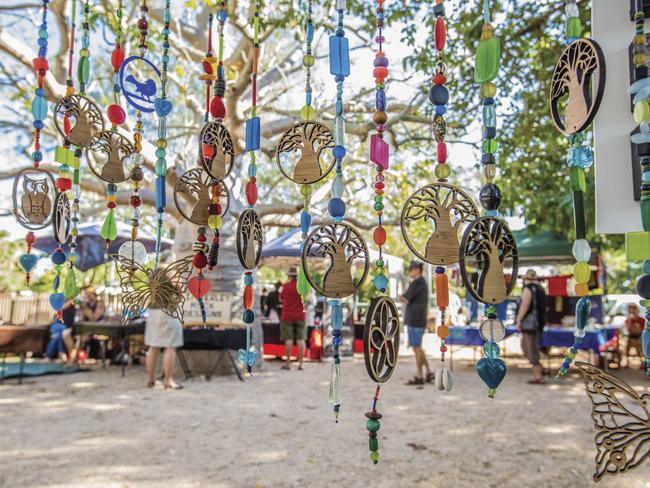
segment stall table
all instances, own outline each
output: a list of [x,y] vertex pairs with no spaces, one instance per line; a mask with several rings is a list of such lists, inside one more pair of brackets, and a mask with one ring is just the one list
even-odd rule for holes
[[179,361],[187,379],[192,376],[192,372],[185,357],[183,351],[192,350],[199,350],[218,351],[219,353],[215,362],[211,369],[205,376],[209,381],[225,356],[228,358],[240,381],[244,381],[241,372],[230,350],[246,349],[246,328],[223,328],[206,326],[208,327],[201,327],[185,328],[183,332],[184,340],[184,346],[178,350],[178,355]]
[[21,325],[2,325],[0,328],[0,354],[2,354],[3,372],[0,378],[0,383],[4,382],[5,359],[7,354],[15,354],[19,356],[20,360],[20,373],[18,377],[18,383],[22,385],[23,377],[23,369],[25,361],[25,354],[29,352],[36,353],[40,353],[45,349],[49,335],[49,327],[37,327]]

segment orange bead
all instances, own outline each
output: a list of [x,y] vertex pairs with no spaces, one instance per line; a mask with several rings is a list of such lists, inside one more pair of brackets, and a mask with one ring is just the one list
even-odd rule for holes
[[379,246],[383,246],[385,244],[386,240],[386,232],[384,228],[380,226],[376,227],[373,233],[373,239],[375,243]]
[[389,72],[388,68],[387,68],[383,66],[378,66],[374,68],[373,72],[373,76],[376,78],[385,78],[387,77]]
[[445,339],[449,334],[449,330],[447,326],[443,325],[442,325],[437,328],[437,334],[441,339]]
[[449,296],[448,283],[446,274],[442,273],[443,274],[436,274],[435,279],[436,296],[437,306],[441,308],[449,306]]
[[254,304],[254,291],[252,286],[245,286],[244,288],[243,303],[245,309],[252,309]]
[[587,283],[580,283],[575,285],[575,292],[576,296],[584,296],[588,295],[589,288]]

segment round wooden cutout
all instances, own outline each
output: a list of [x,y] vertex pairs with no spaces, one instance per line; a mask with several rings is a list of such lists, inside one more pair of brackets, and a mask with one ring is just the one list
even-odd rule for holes
[[86,157],[90,168],[96,176],[104,181],[111,183],[119,183],[127,180],[130,175],[129,171],[125,169],[125,165],[132,154],[135,154],[135,147],[126,137],[114,131],[107,130],[95,135],[86,149]]
[[222,207],[221,217],[223,218],[227,213],[230,203],[230,196],[228,188],[223,181],[213,178],[203,168],[193,168],[183,173],[178,180],[174,189],[174,202],[180,214],[187,220],[199,226],[208,226],[208,219],[209,217],[208,208],[212,202],[211,198],[213,185],[218,185],[220,196],[219,200]]
[[335,159],[330,155],[330,162],[323,167],[321,160],[321,154],[325,149],[334,147],[334,139],[332,131],[324,124],[313,121],[306,121],[294,125],[283,133],[276,149],[276,160],[278,167],[284,176],[298,184],[310,184],[321,180],[329,174],[335,165]]
[[[512,291],[515,285],[518,268],[518,253],[514,236],[508,227],[506,221],[493,217],[484,216],[477,219],[468,226],[464,233],[460,248],[460,270],[464,285],[469,293],[480,302],[492,305],[503,302]],[[510,274],[511,278],[507,283],[505,274]]]
[[373,381],[380,383],[384,383],[391,377],[397,364],[400,339],[400,325],[398,308],[392,299],[386,296],[380,296],[372,299],[365,321],[363,341],[365,363],[368,374]]
[[591,123],[597,112],[603,96],[606,78],[605,60],[600,46],[594,40],[582,38],[573,42],[565,48],[557,63],[553,73],[549,98],[549,105],[553,121],[557,129],[566,135],[571,135],[582,131]]
[[60,244],[64,243],[69,239],[71,213],[70,202],[66,193],[57,193],[55,200],[53,217],[52,221],[54,238]]
[[[345,223],[333,223],[319,226],[310,233],[305,242],[302,254],[302,263],[307,279],[312,287],[320,294],[332,298],[343,298],[354,294],[363,284],[368,274],[369,268],[369,252],[366,244],[360,233],[353,227]],[[319,269],[320,264],[320,272],[316,275],[315,270]],[[358,262],[362,264],[362,268],[357,267]]]
[[458,187],[447,183],[433,183],[416,190],[407,200],[402,210],[401,219],[401,228],[404,239],[410,250],[420,259],[434,265],[451,265],[459,261],[460,234],[463,226],[479,217],[479,213],[472,199],[465,191]]
[[263,228],[259,217],[256,211],[252,208],[246,208],[240,215],[238,221],[236,237],[236,244],[238,257],[243,267],[249,270],[256,268],[261,257],[263,242]]
[[38,230],[44,228],[51,223],[52,215],[53,197],[56,193],[54,179],[50,173],[36,168],[29,167],[22,169],[14,178],[12,195],[13,205],[13,212],[19,224],[29,230]]
[[[68,141],[73,145],[79,147],[84,148],[88,147],[91,142],[93,137],[104,130],[104,120],[101,112],[97,105],[87,97],[76,94],[62,98],[58,101],[54,108],[54,120],[57,131]],[[68,117],[70,130],[67,134],[66,127],[65,117]]]
[[226,178],[230,173],[232,169],[235,156],[234,143],[232,138],[228,130],[222,123],[215,121],[210,121],[204,125],[199,134],[199,162],[211,177],[221,180]]

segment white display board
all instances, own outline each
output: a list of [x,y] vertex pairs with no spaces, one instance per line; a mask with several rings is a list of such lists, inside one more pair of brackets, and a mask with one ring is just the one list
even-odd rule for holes
[[[206,312],[207,325],[218,325],[230,322],[232,313],[232,301],[235,295],[231,293],[222,293],[210,291],[203,299]],[[184,312],[184,323],[186,326],[201,325],[202,323],[200,308],[197,300],[189,292],[185,294]]]
[[596,227],[596,233],[618,234],[642,230],[639,202],[635,201],[633,195],[634,184],[632,173],[630,134],[636,126],[630,111],[631,103],[627,89],[630,85],[628,48],[634,34],[634,25],[629,16],[630,5],[628,0],[592,0],[592,16],[593,38],[601,47],[604,53],[606,69],[606,84],[602,102],[593,124],[594,132]]

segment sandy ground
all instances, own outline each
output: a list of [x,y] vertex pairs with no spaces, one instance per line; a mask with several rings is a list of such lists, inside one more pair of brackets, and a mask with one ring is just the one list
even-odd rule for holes
[[[133,366],[122,380],[117,367],[95,368],[89,373],[36,378],[32,384],[0,386],[0,487],[121,488],[148,487],[368,487],[593,487],[594,451],[590,406],[579,375],[572,375],[565,381],[538,386],[526,385],[528,371],[521,360],[508,358],[509,374],[492,402],[468,360],[455,361],[454,391],[444,394],[429,385],[419,389],[404,384],[412,374],[411,358],[402,358],[398,370],[382,391],[379,410],[384,414],[380,435],[380,464],[372,465],[368,457],[368,438],[363,413],[368,409],[373,388],[366,375],[361,357],[343,362],[344,404],[340,424],[335,424],[327,401],[329,363],[307,364],[304,371],[282,371],[278,362],[266,362],[263,371],[242,383],[231,377],[189,380],[181,392],[143,389],[144,370]],[[650,462],[645,466],[620,477],[599,482],[598,487],[649,487]],[[622,376],[639,388],[645,382],[639,371],[629,371]]]

